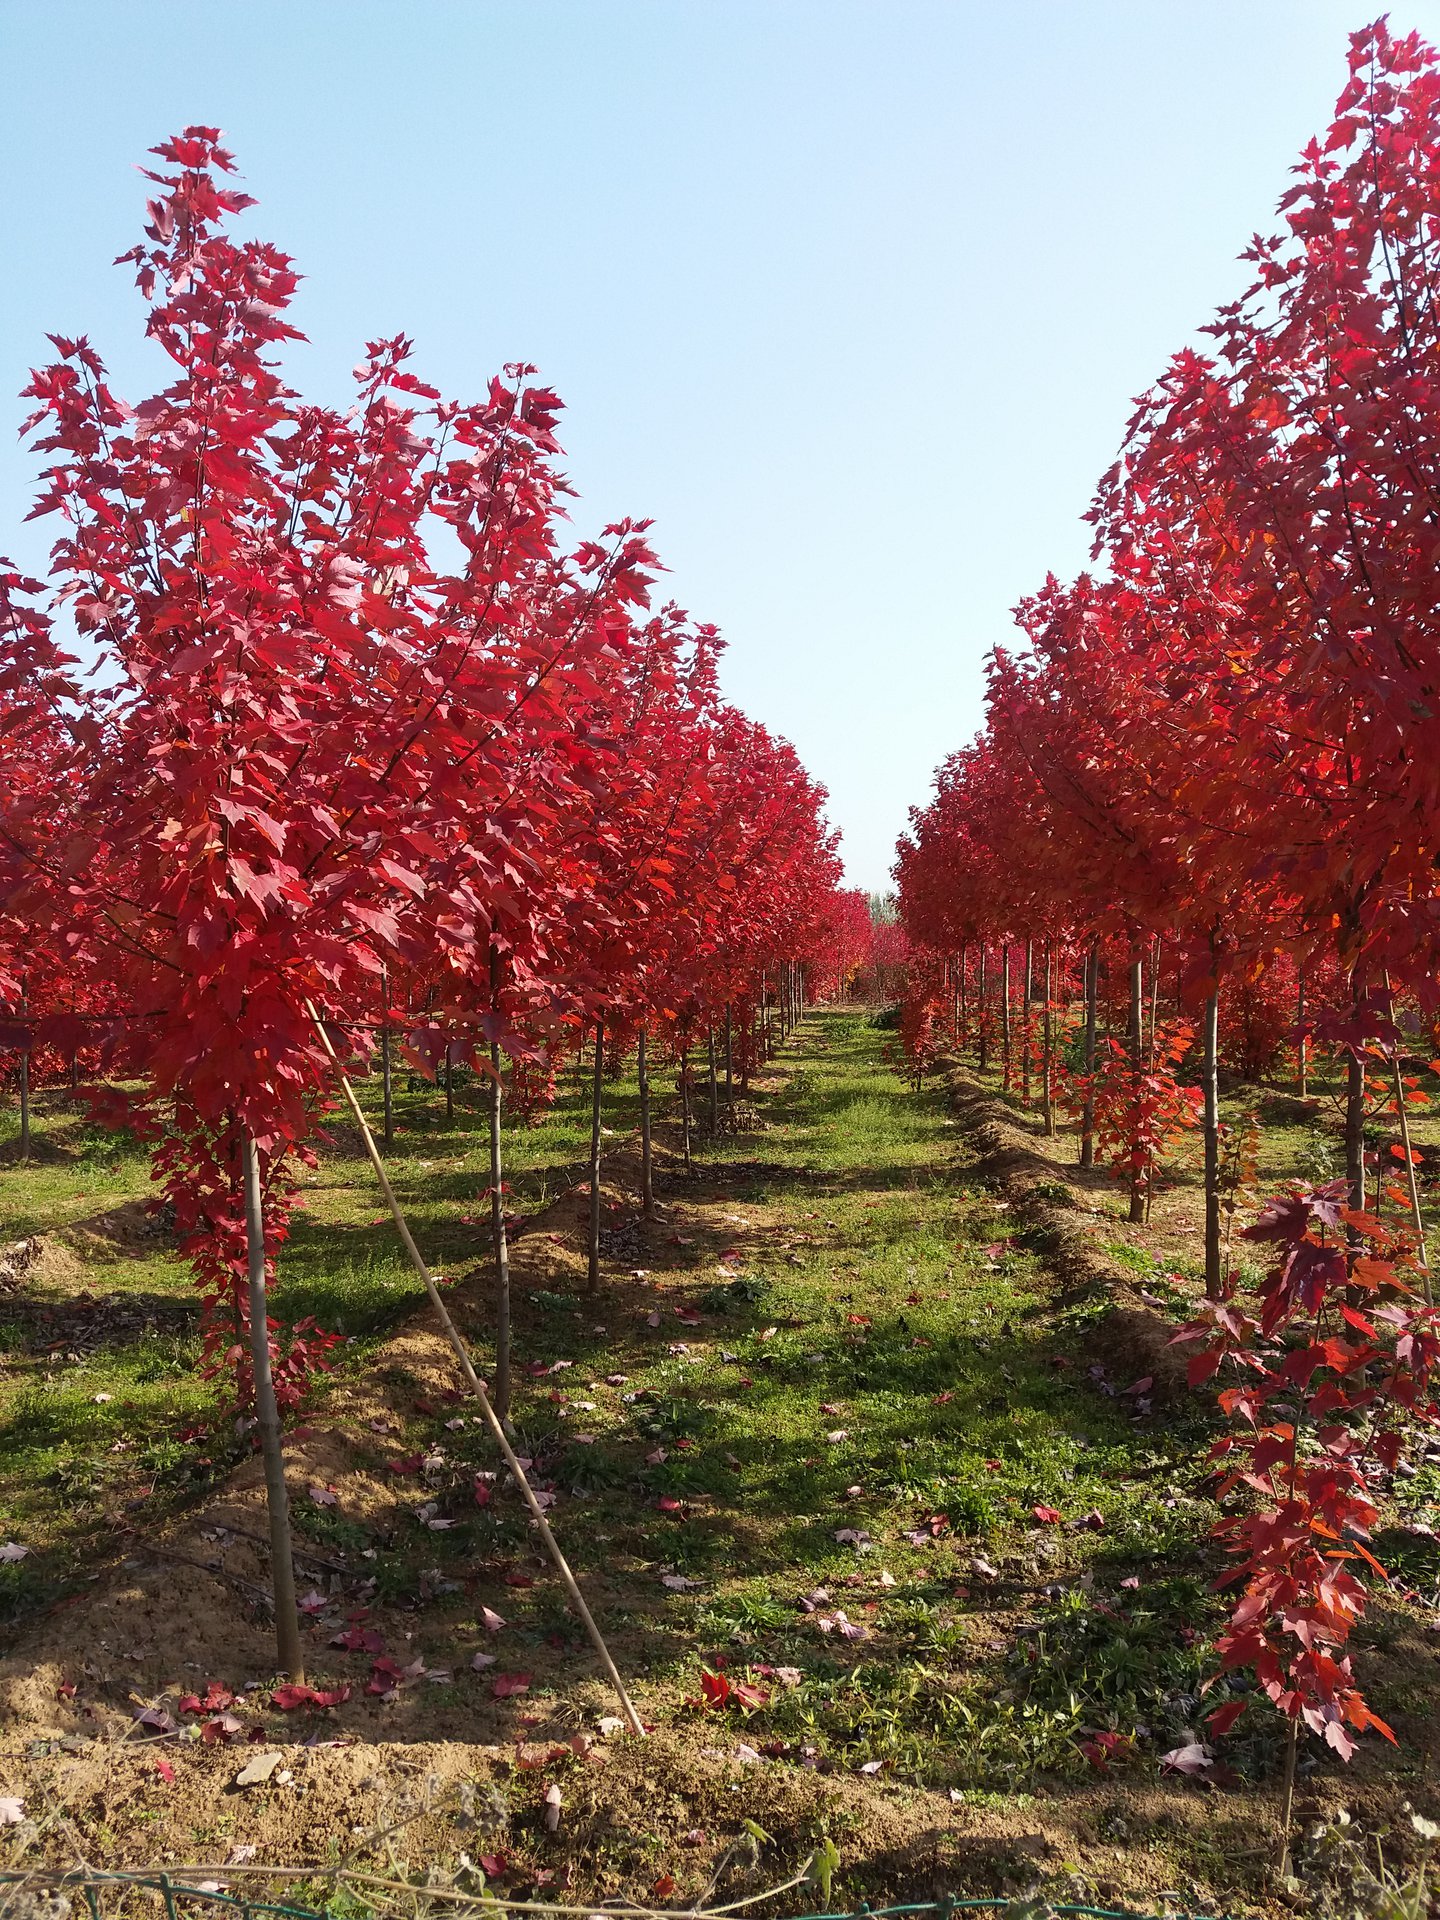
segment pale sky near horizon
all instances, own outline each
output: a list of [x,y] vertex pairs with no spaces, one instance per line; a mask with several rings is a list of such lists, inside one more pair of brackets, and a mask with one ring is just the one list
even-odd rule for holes
[[[1010,607],[1046,575],[1086,564],[1084,510],[1137,394],[1245,275],[1235,256],[1271,215],[1300,145],[1325,125],[1343,81],[1346,36],[1378,7],[1310,0],[578,0],[1,0],[0,552],[38,567],[49,536],[22,523],[38,461],[15,441],[20,389],[49,332],[87,332],[132,400],[161,380],[129,271],[109,263],[140,236],[145,148],[188,122],[221,125],[259,204],[247,225],[292,253],[305,276],[295,318],[311,339],[286,362],[297,386],[336,400],[365,339],[404,330],[417,340],[416,371],[464,397],[510,359],[534,360],[568,403],[563,432],[580,531],[625,513],[655,517],[668,594],[726,632],[725,693],[794,744],[830,794],[852,884],[883,889],[909,806],[925,800],[935,765],[979,724],[984,655],[1011,636]],[[1398,0],[1391,25],[1440,37],[1440,0]]]

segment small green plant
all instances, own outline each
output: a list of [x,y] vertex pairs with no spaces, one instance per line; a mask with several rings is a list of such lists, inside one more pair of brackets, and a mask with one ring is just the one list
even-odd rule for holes
[[1311,1126],[1296,1162],[1299,1170],[1309,1184],[1316,1186],[1328,1183],[1338,1177],[1340,1169],[1334,1137],[1320,1126]]
[[1041,1180],[1033,1184],[1029,1190],[1033,1197],[1061,1207],[1070,1207],[1075,1204],[1074,1196],[1069,1186],[1062,1180]]
[[709,1287],[701,1298],[701,1309],[707,1313],[730,1314],[746,1309],[758,1307],[765,1302],[771,1291],[769,1283],[761,1276],[742,1276],[725,1284],[716,1284]]
[[1431,1857],[1436,1841],[1440,1839],[1440,1824],[1410,1810],[1408,1823],[1419,1844],[1418,1858],[1407,1863],[1403,1856],[1416,1846],[1409,1833],[1365,1835],[1344,1808],[1306,1830],[1297,1849],[1297,1892],[1301,1885],[1315,1903],[1307,1909],[1322,1920],[1351,1920],[1352,1915],[1371,1920],[1426,1920],[1430,1913]]

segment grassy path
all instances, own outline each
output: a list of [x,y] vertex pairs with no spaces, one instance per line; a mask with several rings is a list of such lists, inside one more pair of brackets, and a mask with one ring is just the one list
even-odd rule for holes
[[[1203,1668],[1196,1630],[1208,1606],[1197,1545],[1210,1513],[1168,1475],[1164,1433],[1120,1382],[1093,1376],[1081,1350],[1087,1307],[1057,1307],[1037,1257],[1019,1242],[1005,1206],[978,1184],[941,1090],[914,1095],[879,1060],[883,1040],[860,1014],[815,1013],[785,1055],[786,1078],[768,1106],[761,1168],[724,1167],[715,1200],[749,1220],[743,1262],[760,1295],[736,1326],[691,1333],[687,1353],[645,1377],[668,1418],[653,1422],[656,1438],[691,1442],[654,1471],[656,1490],[707,1495],[707,1508],[651,1542],[708,1583],[684,1635],[753,1663],[804,1666],[806,1679],[771,1702],[766,1724],[841,1764],[880,1767],[935,1786],[1009,1794],[1044,1772],[1082,1778],[1091,1769],[1079,1747],[1089,1731],[1150,1729],[1141,1744],[1161,1753],[1191,1727]],[[814,1621],[838,1607],[857,1635],[818,1632]],[[818,1586],[831,1596],[809,1616],[795,1602]],[[1092,1594],[1119,1612],[1095,1612]]]
[[[582,1292],[578,1202],[562,1200],[516,1243],[517,1338],[524,1369],[516,1426],[559,1533],[658,1732],[647,1768],[670,1767],[675,1806],[695,1805],[694,1769],[739,1768],[747,1805],[826,1781],[869,1796],[1000,1860],[1021,1832],[1047,1882],[1063,1889],[1174,1888],[1201,1908],[1251,1874],[1254,1795],[1215,1800],[1158,1775],[1158,1756],[1196,1737],[1215,1607],[1206,1534],[1214,1510],[1195,1494],[1198,1431],[1089,1359],[1085,1336],[1103,1301],[1062,1298],[1001,1197],[986,1188],[941,1088],[914,1094],[883,1060],[886,1037],[858,1010],[810,1014],[753,1100],[760,1127],[701,1146],[692,1175],[664,1155],[659,1223],[640,1223],[623,1153],[607,1183],[607,1270],[598,1296]],[[334,1563],[314,1591],[312,1682],[353,1688],[324,1719],[363,1755],[397,1742],[444,1743],[445,1766],[598,1725],[611,1707],[479,1426],[446,1393],[443,1357],[427,1332],[398,1324],[413,1306],[363,1172],[342,1141],[323,1160],[281,1275],[289,1306],[347,1325],[356,1341],[292,1458],[300,1536]],[[254,1582],[264,1562],[214,1525],[215,1505],[237,1500],[221,1458],[196,1475],[196,1447],[172,1430],[202,1406],[182,1331],[163,1332],[163,1366],[142,1381],[129,1336],[62,1366],[21,1346],[0,1382],[0,1527],[99,1566],[127,1453],[163,1447],[133,1523]],[[22,1641],[16,1668],[42,1677],[10,1704],[36,1731],[92,1734],[123,1702],[222,1681],[255,1738],[293,1742],[307,1731],[270,1704],[265,1623],[237,1617],[235,1588],[173,1565],[114,1598],[103,1581]],[[408,1096],[396,1172],[431,1257],[471,1271],[454,1300],[483,1357],[490,1313],[474,1195],[487,1177],[477,1116],[438,1126],[434,1091]],[[619,1769],[593,1795],[587,1883],[632,1891],[688,1859],[665,1821],[605,1804]],[[184,1776],[134,1833],[244,1839],[225,1748],[187,1751]],[[573,1094],[543,1127],[514,1138],[516,1183],[534,1207],[566,1184],[582,1131]],[[78,1218],[90,1172],[62,1136],[35,1189],[6,1169],[13,1219]],[[111,1299],[184,1297],[184,1275],[153,1248],[94,1266]],[[326,1801],[317,1790],[264,1844],[314,1847]],[[512,1888],[549,1858],[543,1834],[513,1844]],[[421,1677],[366,1690],[377,1646]],[[1262,1774],[1273,1758],[1264,1729],[1233,1760]],[[518,1773],[506,1788],[521,1819],[544,1776]],[[130,1829],[111,1810],[96,1844],[124,1854]],[[114,1205],[127,1205],[126,1162],[102,1157]],[[55,1677],[91,1674],[72,1707],[56,1707]],[[634,1094],[623,1082],[610,1095],[619,1145]],[[124,1672],[107,1672],[94,1647],[124,1647]],[[489,1667],[527,1682],[497,1698]]]

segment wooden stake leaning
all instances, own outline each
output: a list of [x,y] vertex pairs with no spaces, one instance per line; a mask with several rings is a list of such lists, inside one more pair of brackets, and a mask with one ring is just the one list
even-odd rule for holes
[[[1433,1293],[1424,1225],[1410,1135],[1398,1034],[1392,1061],[1397,1115],[1406,1167],[1413,1223],[1417,1234],[1419,1257],[1427,1305],[1433,1304]],[[1384,976],[1387,993],[1390,989],[1388,969]]]
[[382,1192],[410,1260],[422,1282],[470,1392],[477,1401],[509,1469],[519,1485],[544,1544],[560,1576],[616,1694],[631,1730],[643,1738],[645,1729],[604,1640],[477,1373],[432,1274],[417,1247],[390,1183],[370,1128],[322,1020],[311,1003],[306,1006],[327,1055],[336,1070],[344,1097],[358,1126]]

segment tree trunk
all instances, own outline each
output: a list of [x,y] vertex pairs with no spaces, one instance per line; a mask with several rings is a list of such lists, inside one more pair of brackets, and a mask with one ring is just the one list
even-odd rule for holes
[[451,1043],[447,1040],[445,1062],[445,1114],[447,1129],[453,1127],[454,1113],[453,1090],[453,1060],[451,1056]]
[[643,1026],[639,1030],[637,1041],[637,1069],[639,1088],[642,1161],[642,1216],[647,1221],[654,1220],[653,1165],[650,1096],[646,1032]]
[[688,1061],[688,1048],[681,1052],[680,1077],[683,1157],[685,1169],[690,1172],[692,1165],[690,1083]]
[[252,1136],[244,1136],[244,1199],[247,1241],[250,1336],[255,1406],[266,1482],[270,1540],[270,1556],[279,1667],[295,1682],[304,1682],[304,1661],[297,1606],[281,1425],[272,1376],[268,1325],[265,1242],[258,1148]]
[[1225,1277],[1222,1266],[1220,1186],[1220,1133],[1218,1079],[1218,1016],[1219,990],[1217,981],[1205,1003],[1203,1027],[1204,1169],[1204,1252],[1206,1297],[1213,1300],[1221,1297]]
[[587,1288],[592,1293],[598,1288],[600,1273],[600,1219],[601,1215],[600,1152],[603,1081],[604,1031],[603,1020],[597,1019],[595,1025],[595,1050],[592,1092],[590,1157],[590,1187]]
[[715,1034],[713,1025],[707,1028],[708,1082],[710,1128],[712,1142],[718,1139],[719,1121],[719,1094]]
[[26,1050],[21,1053],[19,1068],[19,1111],[20,1133],[19,1144],[22,1161],[28,1162],[31,1154],[30,1053]]
[[1308,1098],[1308,1041],[1306,1029],[1306,998],[1304,972],[1300,969],[1297,978],[1297,1039],[1298,1093],[1301,1098]]
[[[1345,1172],[1350,1191],[1350,1206],[1362,1211],[1365,1207],[1364,1135],[1366,1095],[1364,1062],[1357,1051],[1351,1051],[1346,1057]],[[1359,1018],[1363,997],[1363,989],[1358,976],[1352,976],[1352,1001],[1355,1017]]]
[[[1139,1085],[1143,1069],[1144,963],[1138,955],[1131,961],[1130,976],[1128,1043],[1133,1105],[1138,1112],[1140,1089]],[[1143,1223],[1146,1213],[1146,1169],[1132,1158],[1128,1216],[1131,1223]]]
[[977,1060],[978,1069],[982,1074],[988,1069],[987,997],[987,946],[982,942],[979,955],[977,996],[978,1016],[978,1037]]
[[388,1149],[393,1143],[393,1102],[391,1038],[388,993],[388,971],[382,968],[382,1016],[381,1039],[383,1108],[383,1140]]
[[[493,1402],[502,1421],[509,1417],[511,1394],[511,1306],[508,1249],[503,1191],[501,1053],[498,1039],[492,1038],[490,1049],[492,1080],[490,1107],[490,1162],[491,1218],[496,1280],[496,1366]],[[490,953],[490,974],[492,1017],[497,1017],[500,980],[500,957],[492,946]]]
[[1001,946],[1001,1010],[1002,1032],[1003,1089],[1009,1091],[1012,1079],[1012,1047],[1010,981],[1010,947],[1007,939]]
[[1095,1164],[1095,1117],[1094,1076],[1096,1071],[1099,961],[1099,944],[1096,938],[1091,944],[1086,960],[1085,973],[1085,1022],[1084,1055],[1086,1087],[1082,1109],[1079,1166],[1090,1170]]
[[725,1009],[724,1044],[725,1088],[727,1107],[733,1102],[734,1085],[733,1080],[733,1036],[732,1005],[728,1000]]
[[1045,999],[1043,1019],[1043,1073],[1042,1112],[1046,1136],[1053,1138],[1056,1132],[1053,1095],[1053,995],[1054,981],[1052,943],[1047,939],[1045,946]]
[[1032,983],[1033,977],[1033,939],[1028,935],[1025,944],[1024,967],[1025,971],[1022,1010],[1022,1058],[1021,1069],[1023,1102],[1028,1109],[1031,1103],[1030,1035],[1033,999]]

